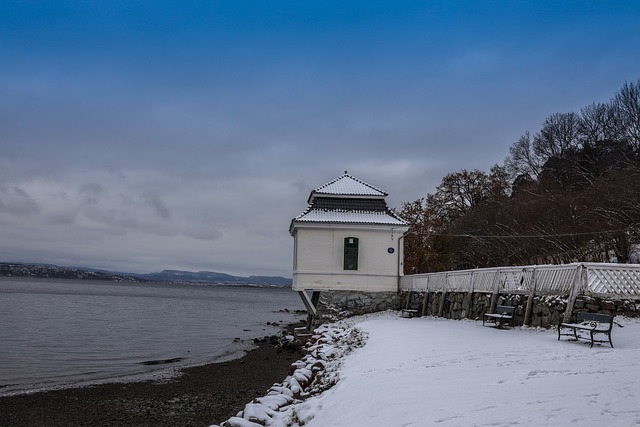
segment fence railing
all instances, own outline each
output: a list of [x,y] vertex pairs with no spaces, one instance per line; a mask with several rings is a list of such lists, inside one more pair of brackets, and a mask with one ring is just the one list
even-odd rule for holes
[[541,294],[546,295],[584,295],[613,298],[640,299],[640,264],[575,263],[563,265],[542,265],[490,268],[410,275],[401,276],[400,283],[400,291],[433,292],[469,292]]

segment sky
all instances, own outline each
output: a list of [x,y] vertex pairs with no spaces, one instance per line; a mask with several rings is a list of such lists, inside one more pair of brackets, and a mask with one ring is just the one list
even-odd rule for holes
[[553,113],[575,111],[594,102],[607,102],[624,83],[640,80],[640,3],[633,1],[315,1],[127,1],[5,0],[0,3],[0,262],[37,262],[144,273],[166,269],[218,271],[231,274],[291,276],[293,240],[287,231],[292,218],[304,211],[309,192],[345,171],[389,193],[387,203],[394,208],[432,193],[446,174],[464,169],[484,169],[503,162],[511,145],[526,131],[537,132],[545,118]]

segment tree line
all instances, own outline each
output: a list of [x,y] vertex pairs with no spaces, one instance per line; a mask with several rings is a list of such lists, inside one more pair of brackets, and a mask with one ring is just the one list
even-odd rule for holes
[[553,113],[545,119],[540,130],[534,133],[526,132],[512,145],[502,165],[494,165],[489,172],[464,170],[447,174],[433,193],[412,202],[404,202],[398,214],[410,224],[409,234],[405,238],[405,274],[498,266],[578,262],[633,262],[633,247],[640,242],[640,79],[635,82],[626,82],[609,101],[585,106],[579,112]]

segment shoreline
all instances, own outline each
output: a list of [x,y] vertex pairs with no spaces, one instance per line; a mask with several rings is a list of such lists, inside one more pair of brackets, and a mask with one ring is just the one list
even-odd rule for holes
[[274,383],[282,381],[289,373],[291,366],[300,356],[295,347],[286,348],[267,339],[256,338],[256,348],[249,350],[242,358],[182,368],[176,376],[162,379],[127,382],[107,383],[5,396],[0,397],[0,425],[21,426],[57,426],[72,425],[111,426],[135,425],[144,426],[208,426],[232,417],[253,399],[262,396]]
[[79,379],[68,382],[44,382],[25,385],[0,385],[0,398],[63,390],[70,389],[85,388],[107,384],[167,381],[176,378],[181,375],[185,369],[207,365],[224,363],[242,358],[249,352],[257,348],[256,343],[252,340],[240,340],[241,346],[233,350],[226,352],[211,360],[205,361],[185,361],[181,358],[144,362],[140,362],[141,365],[156,366],[156,369],[143,372],[130,373],[100,377],[92,379]]

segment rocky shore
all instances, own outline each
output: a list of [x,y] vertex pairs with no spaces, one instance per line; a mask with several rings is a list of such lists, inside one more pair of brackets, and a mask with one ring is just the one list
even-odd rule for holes
[[182,371],[182,375],[167,380],[103,384],[79,388],[72,388],[12,396],[0,397],[0,426],[145,426],[206,426],[220,422],[234,415],[253,399],[264,395],[267,389],[287,376],[291,366],[299,357],[295,346],[283,346],[277,339],[259,340],[257,348],[248,352],[243,358],[230,361],[187,368]]

